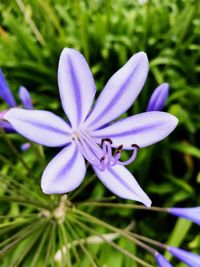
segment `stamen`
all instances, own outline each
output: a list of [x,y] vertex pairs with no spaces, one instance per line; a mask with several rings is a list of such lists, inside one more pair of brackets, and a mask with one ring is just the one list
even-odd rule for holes
[[121,150],[116,150],[114,154],[114,156],[110,164],[110,166],[112,166],[116,165],[121,156]]
[[103,145],[103,143],[106,142],[110,142],[108,143],[112,144],[112,140],[109,138],[104,138],[103,140],[102,138],[101,145],[102,147]]
[[104,158],[105,158],[104,161],[105,166],[109,166],[112,159],[113,159],[112,152],[112,146],[111,148],[112,141],[110,139],[106,138],[107,139],[103,139],[102,142],[102,146]]
[[82,130],[80,130],[80,131],[89,147],[90,147],[96,152],[94,153],[98,155],[98,157],[101,157],[103,153],[102,152],[101,148],[95,143],[93,139],[89,136]]
[[98,164],[98,160],[95,160],[95,158],[91,156],[91,152],[88,149],[86,145],[85,147],[85,144],[79,140],[75,138],[74,140],[79,149],[82,154],[91,164],[96,164],[94,165]]
[[118,164],[123,165],[127,165],[133,162],[135,159],[137,155],[137,151],[139,147],[137,144],[130,145],[133,147],[133,152],[130,158],[126,161],[122,162],[118,160],[117,163]]

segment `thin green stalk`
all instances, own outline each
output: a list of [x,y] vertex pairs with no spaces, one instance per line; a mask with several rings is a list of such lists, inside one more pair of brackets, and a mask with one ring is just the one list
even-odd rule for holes
[[20,242],[30,235],[35,231],[40,229],[40,227],[44,224],[44,220],[40,220],[34,225],[30,225],[21,231],[14,235],[10,238],[1,243],[0,246],[5,246],[1,249],[0,254],[0,259],[6,253],[12,249],[14,247]]
[[42,234],[41,241],[40,239],[39,245],[36,251],[35,252],[34,256],[32,260],[31,266],[29,267],[37,267],[37,262],[39,258],[39,257],[41,254],[42,250],[44,247],[45,241],[46,241],[48,236],[50,232],[51,226],[51,224],[49,224]]
[[47,267],[49,263],[49,260],[52,259],[51,264],[52,267],[54,267],[53,257],[55,249],[53,248],[55,248],[56,238],[56,223],[54,222],[52,222],[50,230],[50,235],[48,244],[46,252],[46,257],[45,255],[44,263],[43,267]]
[[168,212],[168,208],[162,208],[153,206],[148,208],[142,205],[128,204],[114,203],[110,203],[91,201],[84,201],[82,202],[77,204],[78,208],[80,206],[89,206],[102,207],[119,208],[136,209],[140,210],[144,210],[160,212]]
[[84,229],[96,235],[100,238],[106,243],[107,243],[114,248],[120,252],[134,261],[142,265],[142,266],[149,267],[153,267],[153,266],[145,262],[136,256],[135,256],[130,252],[122,248],[118,245],[116,244],[112,241],[107,239],[91,228],[87,226],[79,221],[73,218],[74,222]]
[[45,45],[45,42],[42,36],[33,20],[30,15],[30,11],[29,13],[25,6],[23,2],[21,1],[23,0],[15,0],[20,9],[24,16],[24,17],[26,20],[31,29],[39,43],[43,46]]
[[[63,243],[64,245],[68,243],[68,238],[66,232],[66,228],[65,230],[64,226],[62,222],[60,225],[59,223],[59,227],[60,227],[63,238]],[[67,258],[67,266],[70,267],[72,266],[70,252],[68,248],[66,255],[67,255],[66,260]]]
[[137,234],[128,232],[130,234],[134,237],[141,240],[154,245],[159,247],[163,249],[167,249],[167,246],[166,245],[159,242],[151,239],[147,237]]
[[[92,267],[98,267],[94,260],[93,259],[88,251],[82,243],[79,243],[79,245],[82,250],[86,255],[88,257],[88,261],[89,260]],[[70,230],[74,236],[77,241],[79,238],[80,238],[76,232],[74,225],[72,226],[71,227],[70,223],[68,219],[68,226],[70,229]]]
[[[76,243],[75,245],[72,239],[73,238],[70,238],[70,240],[71,248],[73,252],[77,262],[80,267],[81,265],[81,260],[78,253],[77,252],[76,247]],[[70,237],[71,237],[70,232],[70,227],[71,227],[68,222],[68,218],[65,223],[66,225],[66,227]]]
[[38,213],[30,213],[32,214],[27,214],[13,215],[0,215],[0,219],[10,219],[19,218],[23,218],[26,217],[24,218],[31,217],[37,217],[38,215]]
[[[156,251],[142,242],[138,240],[134,237],[130,235],[132,233],[126,230],[122,230],[107,223],[95,217],[90,215],[85,212],[79,210],[75,210],[74,208],[73,212],[78,214],[82,216],[83,219],[84,217],[88,220],[95,223],[95,224],[100,225],[109,229],[114,232],[118,232],[121,235],[137,244],[139,246],[149,251],[150,253],[155,254]],[[81,218],[80,216],[79,218]]]
[[43,227],[38,228],[37,231],[34,231],[34,235],[32,232],[31,237],[29,234],[29,240],[27,240],[26,244],[22,250],[20,252],[16,260],[15,257],[13,263],[11,263],[11,266],[17,267],[18,266],[22,266],[20,265],[23,260],[24,260],[26,256],[32,248],[38,239],[41,235],[41,234],[44,229],[45,226],[46,228],[46,221],[43,225]]
[[32,142],[31,143],[32,148],[33,146],[33,150],[34,150],[37,157],[40,165],[42,169],[44,169],[46,164],[45,162],[45,158],[43,148],[41,145],[36,144]]
[[0,128],[0,133],[3,138],[9,147],[12,151],[14,155],[18,158],[24,167],[28,172],[32,174],[33,178],[34,176],[34,174],[27,164],[24,160],[21,155],[13,144],[10,140],[9,137],[8,139],[4,131]]
[[25,206],[33,206],[38,209],[42,209],[40,208],[47,209],[48,211],[49,207],[41,203],[38,203],[38,202],[25,199],[21,199],[16,197],[8,196],[0,196],[0,202],[13,202],[18,203]]

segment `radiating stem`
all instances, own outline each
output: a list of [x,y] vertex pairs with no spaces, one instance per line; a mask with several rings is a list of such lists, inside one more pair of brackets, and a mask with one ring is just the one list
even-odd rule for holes
[[100,238],[106,243],[107,243],[114,248],[120,252],[133,260],[138,263],[139,263],[144,266],[149,267],[153,267],[153,266],[145,262],[128,251],[122,248],[118,245],[112,241],[107,239],[102,235],[97,232],[91,228],[87,226],[79,221],[73,218],[73,219],[76,223],[77,224],[84,229],[96,235]]
[[154,240],[144,236],[138,234],[132,233],[131,234],[131,235],[138,239],[139,239],[146,242],[154,245],[159,247],[163,249],[167,249],[167,246],[166,245]]
[[95,223],[96,224],[100,225],[109,229],[112,231],[120,233],[121,235],[137,244],[139,246],[147,250],[154,255],[157,251],[154,249],[150,247],[142,242],[138,240],[134,237],[132,236],[130,232],[126,230],[122,230],[111,225],[93,216],[88,214],[85,212],[75,209],[74,208],[73,212],[78,214],[86,218],[90,221]]
[[155,206],[149,207],[149,208],[142,205],[128,204],[114,203],[110,203],[91,201],[84,201],[86,202],[77,203],[77,206],[89,206],[102,207],[119,208],[133,209],[144,210],[160,212],[168,212],[168,208],[154,207]]
[[[92,267],[98,267],[97,265],[90,254],[82,243],[79,243],[79,245],[84,253],[85,253],[88,258],[90,262]],[[74,224],[72,227],[69,221],[68,219],[68,227],[70,227],[70,231],[72,232],[75,237],[75,239],[78,239],[79,237],[75,230]]]

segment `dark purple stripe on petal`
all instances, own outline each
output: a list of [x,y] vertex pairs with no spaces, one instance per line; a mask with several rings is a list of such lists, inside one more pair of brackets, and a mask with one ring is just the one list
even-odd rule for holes
[[122,86],[118,88],[118,91],[111,100],[105,108],[104,106],[104,109],[102,113],[97,117],[93,123],[91,123],[91,126],[97,121],[104,117],[107,114],[111,107],[113,108],[117,105],[119,100],[126,92],[126,89],[129,85],[130,87],[130,82],[132,78],[132,77],[137,70],[137,66],[136,66],[131,73],[127,80],[125,80],[125,82],[121,85]]
[[81,118],[80,117],[82,113],[81,114],[82,109],[82,105],[80,93],[80,88],[81,88],[79,84],[79,81],[76,75],[76,71],[73,65],[73,62],[72,62],[70,57],[68,57],[68,61],[70,68],[69,67],[71,78],[71,79],[73,86],[74,90],[73,91],[76,101],[77,111],[73,111],[76,112],[77,112],[77,116],[78,122],[76,123],[79,123]]
[[[78,151],[77,147],[74,151],[74,152],[71,157],[70,161],[68,161],[64,168],[60,170],[59,176],[63,175],[70,171],[70,168],[71,170],[76,162],[76,159],[78,155]],[[65,161],[65,158],[61,159],[64,161]]]
[[[109,168],[110,173],[114,175],[119,182],[128,190],[132,193],[133,193],[133,192],[129,186],[127,184],[120,176],[116,171],[115,172],[113,168]],[[135,195],[135,192],[134,193]]]

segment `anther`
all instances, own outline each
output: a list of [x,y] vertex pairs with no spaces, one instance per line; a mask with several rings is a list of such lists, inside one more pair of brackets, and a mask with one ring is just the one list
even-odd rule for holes
[[101,163],[105,160],[105,157],[103,155],[100,160],[100,164]]
[[104,138],[103,140],[102,138],[101,145],[102,146],[104,142],[109,142],[111,145],[113,143],[111,139],[109,138]]
[[116,149],[120,151],[123,149],[123,145],[121,145]]
[[131,147],[135,148],[140,149],[139,145],[135,144],[132,144]]

